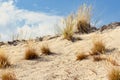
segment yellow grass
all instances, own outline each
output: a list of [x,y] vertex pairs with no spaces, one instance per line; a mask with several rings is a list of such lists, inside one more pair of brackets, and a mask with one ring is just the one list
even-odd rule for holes
[[30,60],[38,58],[40,56],[36,53],[35,49],[29,48],[27,50],[26,48],[25,54],[25,58],[26,60]]
[[73,20],[73,15],[68,16],[67,18],[65,18],[63,22],[65,26],[63,30],[62,29],[62,34],[65,40],[66,39],[71,40],[73,36],[74,33],[73,28],[74,25]]
[[28,41],[27,48],[25,52],[25,58],[26,60],[30,60],[38,58],[39,56],[33,46],[33,42],[32,41]]
[[79,9],[76,13],[77,14],[74,14],[70,15],[63,20],[63,23],[65,27],[62,29],[59,28],[61,27],[57,27],[60,29],[56,31],[63,34],[64,39],[68,39],[69,40],[73,39],[74,32],[77,32],[75,30],[76,28],[78,32],[83,33],[89,33],[90,31],[90,24],[92,13],[91,14],[92,7],[90,6],[86,6],[88,5],[85,4],[81,5]]
[[94,61],[100,61],[108,59],[105,57],[100,56],[102,55],[97,55],[93,56],[93,58]]
[[1,77],[2,79],[3,80],[17,80],[15,74],[11,72],[7,71],[6,71],[4,72],[3,72]]
[[8,58],[5,54],[5,51],[2,49],[0,49],[0,68],[5,68],[10,66],[11,65]]
[[108,80],[120,80],[120,69],[116,68],[115,68],[111,69],[111,70],[108,75]]
[[116,62],[117,61],[112,58],[112,57],[108,57],[107,60],[109,62],[113,65],[115,66],[119,66],[120,65]]
[[19,33],[12,33],[10,37],[12,41],[15,40],[19,40],[28,39],[28,40],[32,38],[31,33],[32,35],[32,33],[25,30],[22,30],[22,29],[17,32]]
[[96,35],[93,39],[93,46],[91,50],[91,55],[93,55],[104,54],[106,49],[105,44],[102,39],[99,35]]
[[76,60],[82,60],[87,58],[89,56],[87,54],[83,53],[79,53],[78,55],[77,53]]
[[43,43],[45,44],[42,44],[41,49],[42,54],[49,55],[53,52],[50,51],[50,49],[47,43]]
[[89,33],[90,25],[90,23],[92,14],[91,10],[92,12],[92,6],[87,6],[86,4],[82,4],[84,5],[81,5],[76,15],[76,20],[75,18],[77,25],[76,25],[78,32],[83,33]]

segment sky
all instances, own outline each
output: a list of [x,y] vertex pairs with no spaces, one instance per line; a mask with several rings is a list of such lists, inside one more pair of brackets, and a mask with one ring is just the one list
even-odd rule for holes
[[6,40],[11,40],[13,36],[15,36],[16,33],[20,33],[21,35],[20,37],[22,38],[42,36],[46,35],[50,35],[54,34],[54,30],[55,24],[59,24],[60,20],[65,17],[69,15],[71,13],[75,13],[82,4],[85,3],[93,6],[92,15],[93,13],[92,21],[93,25],[95,21],[99,21],[96,26],[99,27],[105,24],[108,24],[112,22],[120,21],[120,4],[119,6],[120,0],[0,0],[0,30],[1,40],[8,41]]

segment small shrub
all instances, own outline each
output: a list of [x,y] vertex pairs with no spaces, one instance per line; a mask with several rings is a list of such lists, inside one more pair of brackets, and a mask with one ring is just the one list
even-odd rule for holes
[[77,57],[76,60],[82,60],[87,58],[88,56],[88,55],[84,53],[80,53],[75,57]]
[[90,31],[90,23],[92,14],[91,16],[92,12],[91,13],[92,7],[90,6],[86,6],[88,5],[84,4],[81,6],[80,7],[77,13],[76,17],[75,21],[76,20],[77,25],[76,26],[79,33],[89,33]]
[[94,57],[93,55],[93,60],[95,61],[99,61],[106,60],[106,58],[99,55],[95,55]]
[[108,79],[111,80],[120,80],[120,70],[116,68],[115,68],[111,69],[111,70],[108,75]]
[[50,51],[49,45],[48,47],[48,44],[44,44],[41,46],[41,50],[42,54],[49,55],[53,52]]
[[95,42],[93,47],[92,50],[92,54],[97,54],[95,55],[99,54],[103,54],[105,50],[105,46],[103,42],[101,41],[97,41],[99,42]]
[[103,44],[102,38],[101,40],[100,36],[97,35],[93,40],[93,46],[91,50],[91,55],[95,55],[104,54],[106,49],[105,44],[104,42]]
[[6,72],[3,73],[1,78],[3,79],[1,80],[17,80],[15,74],[11,72],[6,71]]
[[63,30],[62,29],[62,34],[64,38],[64,39],[71,40],[73,37],[74,32],[73,29],[74,24],[73,21],[73,16],[71,15],[69,16],[66,18],[65,18],[63,22],[65,26]]
[[26,60],[30,60],[38,58],[39,56],[36,51],[33,45],[34,45],[34,42],[32,40],[28,40],[27,43],[27,47],[26,45],[27,48],[25,52],[25,58]]
[[4,50],[2,49],[0,49],[0,68],[5,68],[10,66],[11,65],[8,58],[5,54]]
[[77,29],[79,33],[89,33],[90,31],[90,24],[89,24],[85,21],[79,21],[77,24]]
[[26,49],[25,54],[25,58],[26,60],[30,60],[38,58],[40,56],[36,53],[35,49],[31,48],[27,48],[29,49]]
[[109,57],[107,59],[108,63],[109,61],[112,65],[116,66],[120,66],[119,65],[113,58]]

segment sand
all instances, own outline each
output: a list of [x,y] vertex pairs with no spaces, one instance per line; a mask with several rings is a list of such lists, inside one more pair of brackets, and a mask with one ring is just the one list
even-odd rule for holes
[[[108,80],[108,74],[110,70],[111,67],[118,67],[120,66],[115,66],[105,60],[97,62],[94,62],[92,57],[89,58],[84,60],[78,61],[76,61],[76,53],[79,52],[84,52],[87,54],[89,53],[92,47],[92,36],[97,33],[100,33],[106,46],[110,51],[106,52],[106,56],[110,56],[117,61],[118,64],[120,64],[120,28],[118,27],[119,28],[107,30],[101,33],[98,31],[99,32],[89,33],[91,34],[77,35],[83,40],[78,40],[74,42],[69,41],[64,39],[61,38],[63,37],[59,37],[48,40],[35,42],[33,44],[33,48],[34,46],[37,52],[40,56],[38,59],[34,60],[24,60],[25,50],[27,45],[25,43],[21,43],[16,46],[5,45],[1,46],[6,50],[6,54],[8,55],[12,65],[9,69],[13,71],[14,71],[15,74],[18,80]],[[41,53],[40,48],[42,43],[48,43],[51,51],[55,53],[56,54],[50,55],[41,55]],[[0,73],[2,73],[3,69],[0,69]]]

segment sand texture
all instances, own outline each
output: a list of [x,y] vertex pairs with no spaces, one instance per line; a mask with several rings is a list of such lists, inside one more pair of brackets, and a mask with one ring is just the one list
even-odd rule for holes
[[[76,56],[77,52],[84,52],[88,55],[93,45],[92,44],[92,36],[97,33],[100,33],[105,44],[108,50],[105,56],[111,56],[119,65],[120,63],[120,28],[118,27],[119,28],[107,30],[101,33],[99,31],[97,32],[92,33],[88,34],[78,35],[75,37],[80,37],[81,39],[82,40],[77,40],[73,42],[63,39],[61,38],[63,37],[58,37],[48,40],[41,41],[37,41],[33,42],[33,48],[34,46],[36,50],[39,55],[39,58],[35,60],[26,60],[24,59],[25,51],[27,44],[25,43],[21,43],[16,46],[6,45],[1,46],[2,48],[6,50],[6,54],[8,55],[12,65],[9,69],[14,71],[16,75],[18,80],[108,80],[108,73],[111,67],[118,67],[120,66],[115,66],[113,65],[109,62],[105,60],[97,62],[93,61],[93,59],[94,58],[90,57],[87,59],[79,61],[76,61]],[[40,55],[42,54],[40,48],[42,44],[42,43],[46,43],[49,45],[50,49],[54,54],[50,55]],[[2,73],[3,69],[0,69],[0,73]]]

